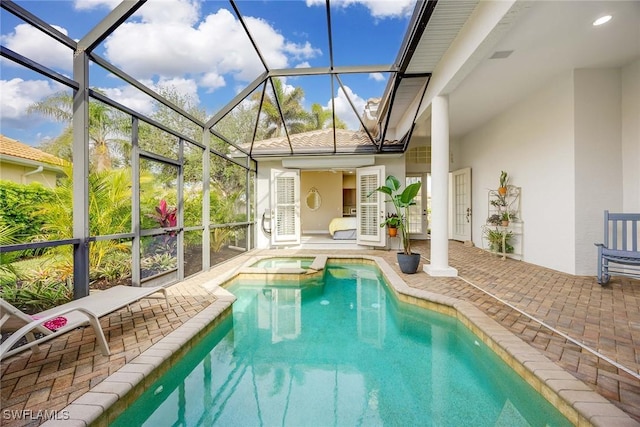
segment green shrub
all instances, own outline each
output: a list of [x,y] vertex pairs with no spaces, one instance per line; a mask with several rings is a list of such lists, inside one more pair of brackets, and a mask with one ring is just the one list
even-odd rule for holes
[[101,264],[91,271],[90,277],[92,281],[105,279],[110,282],[114,282],[120,279],[131,277],[131,260],[130,251],[123,251],[109,254],[109,256],[104,259]]
[[23,279],[3,284],[0,293],[3,299],[28,314],[34,314],[65,303],[71,301],[73,297],[73,292],[71,282],[59,278],[50,270],[41,270],[28,276]]
[[42,226],[50,220],[46,215],[33,216],[34,206],[44,202],[48,202],[54,200],[54,190],[43,187],[40,183],[32,183],[28,185],[19,184],[4,180],[0,180],[0,222],[5,226],[15,229],[14,236],[22,242],[29,242],[31,237],[41,234]]

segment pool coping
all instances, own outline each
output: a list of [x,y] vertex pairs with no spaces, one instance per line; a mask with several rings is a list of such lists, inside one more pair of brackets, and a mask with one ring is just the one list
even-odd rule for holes
[[[457,318],[477,336],[507,364],[576,426],[636,426],[640,425],[622,410],[556,364],[470,303],[427,291],[409,287],[383,258],[369,255],[316,255],[322,258],[322,270],[329,259],[368,261],[376,264],[399,300]],[[287,274],[304,275],[297,269],[278,269],[273,270],[248,267],[258,260],[275,256],[248,256],[248,260],[236,269],[199,285],[209,291],[215,299],[210,305],[64,408],[65,419],[49,420],[41,425],[48,427],[62,426],[66,427],[95,425],[106,426],[117,417],[130,401],[134,400],[165,372],[205,334],[231,313],[231,307],[236,298],[221,285],[243,274],[267,274],[273,278]],[[306,274],[322,271],[314,269]]]

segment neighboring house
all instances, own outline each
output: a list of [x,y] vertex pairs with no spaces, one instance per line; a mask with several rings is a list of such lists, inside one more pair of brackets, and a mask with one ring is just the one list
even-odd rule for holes
[[38,182],[49,188],[55,187],[57,179],[63,175],[63,168],[65,161],[57,157],[0,134],[0,179],[11,181],[21,184],[29,184],[33,182]]

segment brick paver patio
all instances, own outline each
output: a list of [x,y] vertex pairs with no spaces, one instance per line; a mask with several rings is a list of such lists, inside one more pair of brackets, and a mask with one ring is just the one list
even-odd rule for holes
[[[450,242],[450,265],[458,269],[459,278],[434,278],[421,271],[413,275],[400,274],[409,286],[442,294],[470,302],[570,373],[584,382],[640,422],[640,380],[618,366],[638,374],[640,370],[640,281],[615,276],[608,286],[600,287],[594,277],[573,276],[511,259],[503,260],[477,248],[467,247],[457,242]],[[61,410],[213,302],[214,297],[200,285],[209,279],[231,271],[246,262],[247,256],[240,256],[207,272],[170,287],[169,296],[172,306],[169,310],[155,301],[142,301],[101,319],[112,353],[108,358],[101,354],[91,328],[80,329],[64,335],[42,346],[42,352],[35,354],[27,351],[3,361],[0,366],[1,407],[0,424],[6,426],[39,425],[39,420],[28,421],[13,419],[8,411],[24,411]],[[340,251],[383,257],[398,272],[394,251]],[[301,254],[310,251],[281,250],[277,251],[253,251],[251,255],[278,255]],[[415,242],[414,250],[429,257],[429,241]],[[576,343],[581,343],[603,356],[599,357]],[[326,250],[313,250],[318,254],[331,254]]]

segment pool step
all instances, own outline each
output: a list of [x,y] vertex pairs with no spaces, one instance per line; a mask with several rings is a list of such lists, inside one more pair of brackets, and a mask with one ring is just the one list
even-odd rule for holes
[[314,273],[320,271],[324,269],[328,258],[326,255],[318,255],[320,256],[316,256],[314,260],[310,266],[308,271],[306,272],[309,273]]

